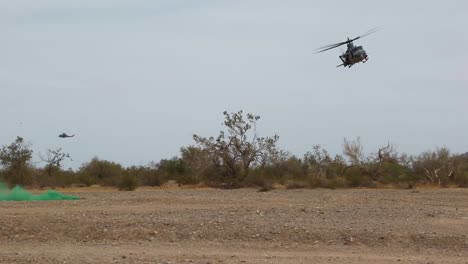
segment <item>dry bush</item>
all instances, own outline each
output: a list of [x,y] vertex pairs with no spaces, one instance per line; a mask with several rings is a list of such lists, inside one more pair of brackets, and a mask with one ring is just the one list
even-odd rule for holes
[[212,160],[214,165],[223,170],[222,179],[219,179],[224,183],[226,187],[239,187],[248,175],[252,167],[261,166],[265,165],[271,156],[278,152],[276,148],[276,144],[279,138],[277,135],[270,137],[262,137],[258,135],[256,127],[257,122],[261,117],[249,113],[245,117],[242,110],[235,113],[229,113],[226,111],[223,113],[225,118],[224,125],[227,131],[221,131],[217,137],[211,137],[207,138],[196,135],[193,138],[200,149],[207,153]]
[[263,175],[259,175],[252,173],[247,176],[241,184],[241,187],[255,187],[266,190],[271,190],[273,187],[273,180],[269,179]]
[[291,181],[287,181],[286,184],[285,183],[287,189],[303,189],[309,187],[307,183],[307,182],[295,180],[289,180]]
[[2,175],[3,179],[11,186],[16,185],[31,185],[33,182],[33,168],[30,162],[32,158],[33,151],[30,147],[30,145],[26,143],[22,137],[17,137],[15,141],[9,145],[5,145],[0,148],[0,164],[3,168]]
[[344,177],[345,181],[346,179],[346,185],[352,187],[368,187],[372,186],[371,179],[368,177],[363,169],[359,167],[351,167],[345,172]]
[[124,168],[120,164],[109,161],[103,160],[98,159],[100,158],[93,158],[90,162],[85,164],[81,167],[79,171],[81,183],[85,184],[88,186],[95,184],[103,186],[117,186],[120,180],[124,173]]
[[125,173],[121,178],[117,186],[119,190],[124,191],[131,191],[135,190],[138,186],[138,180],[135,175],[132,175],[128,173]]
[[336,178],[328,180],[323,184],[324,189],[325,188],[330,189],[338,189],[347,187],[347,185],[346,181],[342,178]]
[[159,186],[163,185],[166,181],[168,179],[165,179],[162,175],[155,167],[145,166],[132,166],[130,167],[125,169],[125,174],[134,176],[138,181],[140,185],[153,187],[155,186]]

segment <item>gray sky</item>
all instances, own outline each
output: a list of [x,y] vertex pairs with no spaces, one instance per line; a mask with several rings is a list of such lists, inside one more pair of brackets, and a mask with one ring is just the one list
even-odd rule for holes
[[[342,139],[360,136],[368,153],[389,141],[395,144],[401,152],[413,154],[439,146],[447,146],[454,152],[468,152],[468,65],[468,20],[466,13],[468,2],[455,0],[439,1],[362,1],[198,0],[127,0],[30,0],[0,1],[0,62],[1,120],[0,145],[10,144],[18,134],[31,143],[36,153],[60,146],[75,159],[65,166],[77,167],[95,156],[128,165],[140,165],[177,155],[180,147],[193,143],[191,134],[216,135],[221,128],[222,112],[242,110],[260,115],[259,132],[263,135],[280,134],[280,147],[300,156],[315,144],[320,144],[334,154],[341,153]],[[376,26],[384,26],[382,31],[356,42],[364,47],[370,56],[369,62],[349,69],[338,68],[340,48],[316,55],[314,49],[358,35]],[[78,134],[74,139],[62,140],[56,136],[62,132]]]

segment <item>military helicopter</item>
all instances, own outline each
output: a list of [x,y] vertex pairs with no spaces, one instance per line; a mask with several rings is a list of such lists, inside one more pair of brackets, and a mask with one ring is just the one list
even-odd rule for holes
[[339,47],[343,45],[347,44],[347,50],[341,55],[339,57],[342,62],[343,63],[335,67],[339,67],[341,66],[350,68],[355,64],[361,62],[366,63],[369,58],[365,50],[360,46],[355,46],[352,42],[369,35],[378,31],[381,28],[375,28],[370,30],[362,35],[352,39],[348,38],[346,41],[334,44],[328,45],[318,48],[316,53],[320,53],[325,51]]
[[68,135],[65,133],[63,133],[58,136],[61,138],[70,138],[76,136],[74,134],[72,135]]

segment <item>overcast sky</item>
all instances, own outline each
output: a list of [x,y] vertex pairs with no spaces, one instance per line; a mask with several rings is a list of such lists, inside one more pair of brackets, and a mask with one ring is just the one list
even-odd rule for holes
[[[315,144],[320,144],[334,154],[341,153],[342,139],[360,136],[368,153],[389,141],[394,143],[399,151],[414,154],[440,146],[447,146],[454,152],[468,152],[468,2],[460,0],[434,1],[395,1],[223,0],[67,0],[0,0],[0,145],[10,144],[18,135],[24,137],[34,148],[36,161],[38,152],[61,147],[75,159],[65,165],[75,168],[95,156],[127,165],[141,165],[178,155],[180,147],[193,144],[192,133],[215,136],[221,128],[222,112],[242,110],[260,115],[259,132],[264,136],[276,133],[280,136],[280,147],[301,156]],[[359,35],[376,26],[384,26],[382,30],[355,43],[364,47],[371,59],[350,69],[338,68],[340,48],[314,55],[315,48]],[[76,134],[75,138],[63,140],[56,136],[62,132]]]

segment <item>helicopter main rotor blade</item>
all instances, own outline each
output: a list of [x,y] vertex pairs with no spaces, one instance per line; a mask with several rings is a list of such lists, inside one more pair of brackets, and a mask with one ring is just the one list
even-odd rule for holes
[[359,36],[353,39],[348,40],[345,42],[342,43],[350,43],[354,41],[362,38],[369,35],[374,33],[380,30],[381,28],[382,27],[378,27],[374,28],[368,31],[362,35]]
[[348,43],[347,41],[345,42],[343,42],[339,43],[326,46],[319,48],[318,48],[316,53],[320,53],[325,51],[339,47]]
[[341,46],[352,42],[360,38],[361,37],[356,37],[358,38],[350,39],[349,39],[346,41],[334,44],[324,46],[320,48],[318,48],[316,53],[320,53],[328,50],[336,48]]
[[327,48],[334,47],[342,45],[346,43],[346,42],[347,41],[328,45],[323,46],[316,49],[317,50],[325,49]]
[[361,36],[359,36],[355,38],[350,40],[346,41],[346,43],[350,43],[361,38]]
[[322,47],[318,48],[315,53],[319,53],[336,48],[346,44],[351,43],[354,41],[369,35],[374,33],[380,30],[382,28],[380,27],[376,27],[357,37],[352,39],[349,39],[346,41],[334,44],[327,45]]
[[362,38],[369,35],[374,33],[382,29],[382,27],[376,27],[372,29],[363,34],[356,38]]

